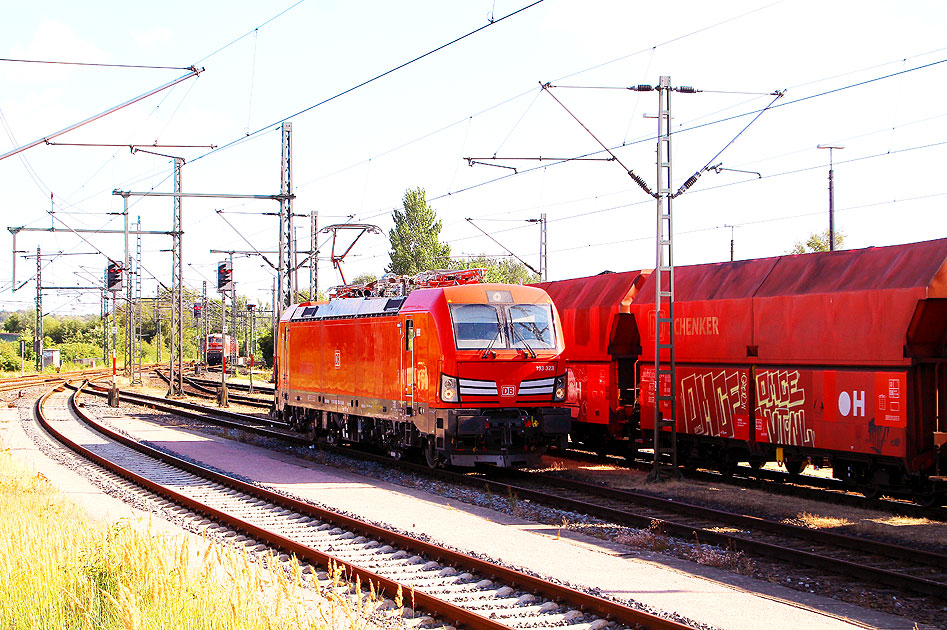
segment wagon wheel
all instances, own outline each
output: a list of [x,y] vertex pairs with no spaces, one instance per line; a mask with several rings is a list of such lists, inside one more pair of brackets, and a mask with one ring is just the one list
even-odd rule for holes
[[938,504],[943,497],[935,492],[929,492],[927,493],[922,493],[914,494],[912,497],[913,502],[918,505],[925,508],[932,507]]
[[436,452],[435,441],[433,438],[429,438],[425,440],[424,451],[425,460],[428,466],[433,469],[440,467],[441,462]]
[[784,463],[786,470],[789,475],[793,477],[799,475],[803,471],[804,471],[808,464],[807,460],[786,460]]
[[721,474],[723,476],[727,478],[732,477],[737,471],[738,466],[737,462],[731,460],[727,460],[717,465],[717,469]]

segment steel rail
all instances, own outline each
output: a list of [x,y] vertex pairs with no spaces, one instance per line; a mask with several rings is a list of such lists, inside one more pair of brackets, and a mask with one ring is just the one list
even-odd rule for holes
[[[295,444],[308,446],[313,443],[311,439],[299,433],[271,428],[262,425],[287,427],[284,423],[263,419],[249,415],[217,408],[212,408],[182,400],[166,399],[133,392],[120,391],[119,399],[201,422],[208,422],[208,414],[213,414],[212,423],[229,428],[252,432],[263,436],[286,440]],[[86,390],[87,393],[102,397],[107,396],[107,390],[92,386]]]
[[50,384],[51,383],[61,383],[73,378],[80,378],[97,377],[102,375],[111,374],[111,367],[107,368],[73,371],[54,374],[38,374],[26,375],[18,377],[11,377],[0,379],[0,391],[10,391],[27,387],[32,387]]
[[[941,554],[770,521],[756,517],[711,509],[638,493],[540,475],[541,482],[602,497],[637,503],[651,509],[662,509],[690,516],[721,521],[749,530],[756,530],[821,544],[863,551],[877,549],[877,554],[899,560],[909,556],[938,569],[947,569],[947,556]],[[900,572],[875,567],[755,539],[664,519],[658,519],[662,531],[680,538],[691,539],[782,561],[787,561],[858,578],[867,578],[896,588],[908,588],[916,592],[947,599],[947,584]],[[496,494],[516,493],[519,497],[637,527],[650,528],[655,521],[654,517],[527,488],[513,484],[441,470],[433,471],[426,467],[408,462],[395,462],[385,457],[359,452],[357,456],[401,468],[438,476],[454,482],[477,487],[489,486]],[[236,428],[288,440],[297,444],[312,444],[312,440],[291,432],[278,432],[246,425],[237,425]],[[206,414],[241,415],[187,403],[183,403]],[[169,400],[162,410],[178,414],[173,406],[182,402]],[[206,422],[208,417],[190,413],[192,417]],[[535,475],[531,473],[504,471],[505,474]],[[147,401],[148,405],[161,407],[160,403]]]
[[[268,409],[272,407],[272,403],[259,398],[231,393],[227,395],[230,401],[249,406]],[[184,382],[197,391],[197,395],[201,397],[208,398],[217,396],[217,391],[199,384],[195,383],[191,377],[184,377]],[[155,369],[154,373],[161,379],[167,383],[169,379],[165,374]],[[232,387],[232,383],[228,383],[228,390]]]
[[[98,424],[79,408],[76,398],[83,389],[80,385],[70,397],[70,405],[74,413],[90,426],[107,437],[137,451],[208,480],[305,515],[388,543],[454,566],[459,566],[504,583],[557,600],[564,601],[600,616],[633,626],[641,626],[658,630],[693,630],[690,626],[634,609],[612,601],[556,584],[452,550],[425,542],[278,494],[154,449]],[[345,568],[350,581],[357,579],[376,584],[392,593],[404,587],[399,583],[241,520],[153,482],[94,453],[55,431],[42,413],[42,405],[57,388],[36,399],[35,412],[44,429],[75,451],[128,480],[168,499],[291,553],[311,563],[326,566],[331,562]],[[445,618],[478,630],[511,630],[508,626],[407,586],[416,604]]]
[[[909,588],[916,592],[947,599],[947,584],[908,574],[857,563],[732,534],[658,518],[661,531],[681,538],[691,539],[782,561],[788,561],[849,576],[868,579],[899,588]],[[783,535],[821,544],[864,551],[877,544],[878,555],[902,561],[906,558],[915,558],[938,570],[947,568],[947,557],[941,554],[895,545],[768,521],[756,517],[739,515],[642,494],[641,504],[649,503],[648,507],[681,512],[695,517],[714,518],[717,511],[720,519],[747,529],[768,530]],[[653,516],[644,516],[578,499],[568,498],[483,477],[457,473],[441,469],[433,471],[427,466],[404,461],[394,461],[384,456],[334,447],[336,451],[422,474],[433,474],[441,479],[478,488],[488,487],[496,495],[515,494],[518,498],[588,514],[611,521],[637,527],[650,528],[655,520]],[[600,496],[619,496],[627,492],[575,481],[574,486]],[[555,483],[568,484],[573,482],[553,478]],[[504,474],[530,474],[505,470]],[[620,500],[633,501],[631,495]]]

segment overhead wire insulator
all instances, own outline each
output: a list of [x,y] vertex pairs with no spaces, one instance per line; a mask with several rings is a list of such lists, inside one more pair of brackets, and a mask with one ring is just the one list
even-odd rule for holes
[[672,197],[676,197],[682,194],[696,183],[700,176],[702,172],[698,171],[684,182],[684,184],[680,188]]
[[697,93],[701,91],[691,86],[679,86],[673,89],[680,93]]
[[632,179],[636,183],[648,194],[653,197],[654,193],[647,184],[642,177],[637,174],[632,170],[628,170],[628,174]]
[[628,87],[629,90],[633,91],[646,92],[654,90],[653,86],[645,84],[638,84],[640,85]]

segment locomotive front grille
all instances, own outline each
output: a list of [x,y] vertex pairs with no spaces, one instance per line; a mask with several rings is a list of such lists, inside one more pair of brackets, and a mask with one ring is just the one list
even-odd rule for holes
[[552,397],[555,384],[555,377],[549,377],[540,379],[526,380],[521,383],[518,394],[521,396],[537,396]]
[[491,380],[478,380],[461,378],[458,381],[461,400],[466,396],[489,397],[495,398],[498,397],[496,382]]

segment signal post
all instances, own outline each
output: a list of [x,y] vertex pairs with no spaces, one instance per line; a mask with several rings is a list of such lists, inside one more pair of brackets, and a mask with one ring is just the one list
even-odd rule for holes
[[116,308],[117,294],[123,290],[123,271],[122,267],[119,263],[110,260],[106,270],[106,290],[112,292],[112,298],[113,302],[112,311],[112,346],[111,350],[112,368],[112,376],[111,385],[108,396],[108,403],[110,407],[119,407],[119,391],[117,385],[117,366],[116,349],[117,341]]
[[221,385],[218,396],[218,403],[220,407],[229,407],[228,392],[226,380],[227,366],[227,357],[229,352],[227,320],[226,297],[228,292],[233,288],[232,267],[232,259],[218,263],[217,272],[217,287],[218,291],[221,295],[222,316],[222,333],[221,372]]
[[249,320],[250,340],[247,349],[249,356],[250,363],[249,366],[249,376],[250,380],[249,391],[250,395],[254,393],[253,384],[254,351],[256,342],[254,334],[254,324],[256,304],[250,304],[246,304],[249,315]]

